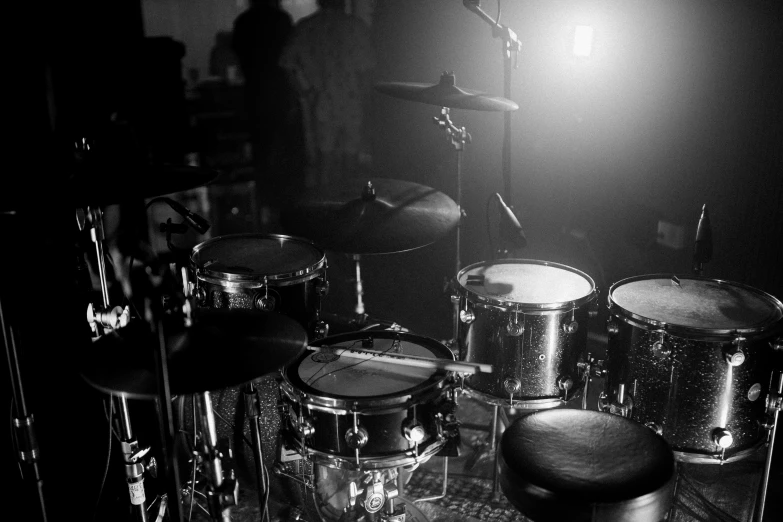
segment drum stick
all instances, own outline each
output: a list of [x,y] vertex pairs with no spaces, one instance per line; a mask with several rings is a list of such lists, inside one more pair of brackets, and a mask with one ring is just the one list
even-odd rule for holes
[[444,370],[470,374],[481,373],[493,373],[492,365],[486,364],[450,360],[376,351],[372,350],[361,350],[324,346],[308,346],[307,349],[311,351],[331,353],[343,357],[367,360],[375,359],[394,364],[409,366]]

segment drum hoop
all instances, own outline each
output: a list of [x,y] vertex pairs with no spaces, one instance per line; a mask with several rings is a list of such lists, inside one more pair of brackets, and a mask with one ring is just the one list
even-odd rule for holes
[[719,453],[710,454],[673,450],[674,455],[676,460],[683,463],[706,464],[724,464],[742,460],[756,453],[761,447],[766,445],[766,437],[762,436],[756,443],[749,447],[735,452],[721,460]]
[[266,281],[257,277],[250,279],[241,279],[226,273],[226,279],[212,274],[207,274],[197,270],[196,273],[197,280],[206,284],[214,285],[220,287],[227,293],[240,293],[244,290],[261,289],[267,286],[272,287],[281,287],[290,286],[306,282],[320,276],[324,273],[323,264],[307,270],[306,273],[298,274],[283,274],[272,276],[268,276]]
[[[607,303],[611,314],[630,325],[649,330],[662,330],[673,335],[680,335],[687,338],[696,338],[701,339],[712,336],[717,340],[731,339],[737,336],[755,336],[773,334],[783,329],[783,303],[772,295],[753,287],[731,281],[686,275],[676,277],[682,279],[706,281],[721,284],[726,284],[743,289],[772,302],[778,309],[780,317],[767,319],[759,323],[742,328],[707,328],[686,326],[656,320],[634,313],[613,301],[612,297],[614,290],[620,286],[637,281],[656,279],[666,279],[671,278],[672,274],[650,274],[623,279],[611,285],[607,294]],[[769,327],[773,327],[771,333]]]
[[[272,281],[284,281],[308,275],[323,268],[326,263],[325,253],[312,241],[302,237],[278,234],[241,233],[218,236],[203,242],[193,248],[190,258],[191,267],[198,277],[205,278],[210,277],[219,282],[257,282],[263,284],[263,280]],[[214,270],[197,265],[196,256],[208,246],[226,238],[269,238],[304,243],[314,248],[321,256],[320,260],[309,266],[288,272],[274,274],[254,275],[249,275],[225,272]],[[303,279],[295,282],[307,281]],[[317,273],[309,277],[315,277]]]
[[492,308],[504,311],[512,311],[529,312],[556,310],[569,310],[581,307],[597,298],[597,291],[594,280],[587,274],[579,270],[560,263],[540,260],[511,258],[501,260],[510,264],[530,264],[548,266],[565,270],[580,276],[587,280],[591,287],[590,292],[576,300],[548,303],[528,303],[504,300],[482,295],[463,286],[459,281],[463,274],[478,267],[505,263],[482,261],[467,266],[458,273],[457,280],[464,294],[475,297],[482,308]]
[[[301,362],[312,354],[308,350],[293,363],[283,369],[283,379],[297,397],[290,397],[308,408],[339,414],[371,412],[375,414],[389,413],[421,403],[440,394],[450,373],[442,370],[437,371],[427,379],[410,388],[394,393],[372,396],[355,397],[329,394],[311,387],[302,381],[298,374],[298,369]],[[362,331],[339,334],[316,340],[310,343],[314,346],[327,343],[336,343],[369,337],[376,339],[393,339],[399,336],[401,341],[414,342],[423,346],[441,349],[455,361],[454,354],[441,343],[431,338],[403,332],[383,331],[372,332]]]
[[305,446],[308,457],[313,459],[315,463],[336,469],[356,470],[361,469],[383,469],[403,466],[415,463],[423,463],[439,452],[446,443],[445,438],[440,440],[433,438],[429,444],[423,449],[420,443],[419,448],[419,455],[414,455],[412,449],[385,456],[375,456],[359,457],[360,464],[357,468],[355,457],[339,456],[331,453]]

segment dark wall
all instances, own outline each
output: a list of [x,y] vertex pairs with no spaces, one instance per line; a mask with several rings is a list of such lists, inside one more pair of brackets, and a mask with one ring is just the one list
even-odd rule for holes
[[[502,2],[502,22],[516,31],[522,43],[518,66],[512,73],[512,98],[521,108],[513,113],[511,186],[514,205],[528,234],[529,246],[516,256],[557,261],[585,270],[603,288],[625,277],[658,272],[690,273],[696,224],[703,204],[707,204],[713,228],[714,254],[704,275],[746,283],[783,298],[783,247],[783,126],[781,120],[783,81],[779,61],[783,51],[781,3],[768,1],[609,2],[576,0],[567,2]],[[373,26],[379,54],[378,80],[435,83],[443,70],[453,70],[461,87],[503,95],[503,72],[500,45],[484,22],[456,1],[380,1]],[[439,108],[375,94],[374,160],[379,175],[416,181],[455,195],[455,151],[431,120]],[[463,266],[490,256],[485,203],[494,192],[504,193],[501,165],[502,113],[453,110],[452,121],[467,128],[473,139],[465,152],[462,201],[468,215],[463,227]],[[577,23],[595,27],[595,50],[590,59],[577,61],[570,54],[570,29]],[[674,249],[656,244],[659,220],[671,223],[684,229],[683,249]],[[482,8],[494,16],[496,2],[483,2]]]

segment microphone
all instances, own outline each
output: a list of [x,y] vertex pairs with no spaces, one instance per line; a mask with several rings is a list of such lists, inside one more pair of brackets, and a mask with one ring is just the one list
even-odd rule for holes
[[500,238],[509,243],[516,248],[524,248],[527,244],[527,240],[524,232],[517,218],[513,212],[505,203],[498,192],[495,195],[499,205],[500,213]]
[[697,275],[701,275],[703,268],[702,264],[711,261],[712,251],[712,234],[710,222],[706,204],[704,204],[702,210],[700,218],[698,222],[693,260],[693,270]]
[[205,234],[211,226],[208,220],[192,212],[181,204],[171,198],[163,197],[162,199],[176,212],[182,216],[187,224],[200,234]]

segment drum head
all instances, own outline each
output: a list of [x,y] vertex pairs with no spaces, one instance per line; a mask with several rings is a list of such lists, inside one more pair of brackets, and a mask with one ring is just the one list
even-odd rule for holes
[[[399,365],[393,363],[339,356],[325,352],[309,352],[285,370],[285,377],[293,386],[311,396],[347,401],[352,404],[363,399],[380,399],[392,397],[408,397],[444,380],[446,372],[440,370]],[[435,340],[405,333],[367,331],[338,335],[314,341],[312,345],[329,346],[334,348],[371,350],[381,352],[392,351],[395,340],[399,335],[401,354],[454,360],[450,350]],[[372,347],[363,347],[363,340],[373,339]]]
[[519,259],[477,263],[462,270],[458,277],[460,285],[483,300],[501,303],[517,303],[537,308],[559,308],[566,304],[577,303],[591,296],[595,289],[595,284],[589,276],[573,268],[556,263],[541,261]]
[[199,271],[215,277],[230,280],[234,279],[263,281],[265,277],[269,280],[284,279],[304,275],[322,266],[324,262],[324,253],[308,240],[282,235],[238,234],[213,238],[194,247],[191,257],[191,265]]
[[777,299],[759,290],[743,285],[726,281],[684,277],[678,279],[679,285],[674,282],[671,276],[661,274],[627,279],[617,283],[610,288],[609,295],[610,306],[616,306],[625,311],[628,317],[654,325],[666,324],[699,331],[732,332],[750,332],[761,329],[781,320],[783,316],[783,307]]

